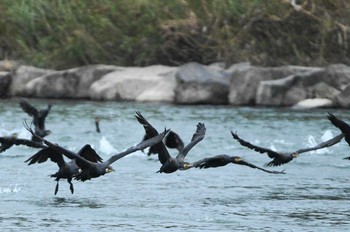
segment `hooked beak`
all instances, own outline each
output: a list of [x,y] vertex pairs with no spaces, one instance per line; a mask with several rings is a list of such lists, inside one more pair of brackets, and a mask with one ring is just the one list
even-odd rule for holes
[[189,169],[193,167],[193,165],[188,163],[185,163],[183,166],[184,170],[185,170]]

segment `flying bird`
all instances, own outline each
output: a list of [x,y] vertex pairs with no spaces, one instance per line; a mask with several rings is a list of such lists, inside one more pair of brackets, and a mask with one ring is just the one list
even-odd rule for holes
[[203,169],[221,167],[221,166],[225,166],[230,163],[235,164],[247,166],[251,168],[258,169],[265,172],[273,174],[285,174],[284,170],[282,171],[273,171],[262,168],[257,166],[242,159],[241,157],[237,156],[231,156],[224,154],[220,154],[222,155],[218,155],[211,157],[205,158],[201,160],[195,162],[190,165],[193,167]]
[[234,134],[231,130],[231,133],[234,139],[238,141],[241,145],[248,148],[260,153],[267,153],[267,155],[273,160],[265,165],[270,166],[279,166],[289,162],[295,158],[299,156],[298,155],[302,153],[320,149],[334,145],[340,142],[344,135],[340,134],[331,139],[321,143],[313,147],[305,148],[297,150],[293,152],[280,152],[274,151],[270,149],[257,146],[250,143],[242,139],[235,132]]
[[[50,111],[50,110],[52,106],[51,104],[48,104],[47,108],[45,109],[38,110],[32,105],[27,101],[23,99],[21,99],[19,103],[24,112],[25,112],[30,116],[33,118],[33,123],[35,128],[34,130],[36,135],[40,137],[44,137],[52,133],[51,132],[51,131],[45,129],[45,120]],[[35,142],[36,137],[32,135],[32,140],[34,140]]]
[[[74,179],[84,181],[89,180],[92,178],[96,178],[110,172],[115,171],[110,165],[121,158],[136,151],[140,150],[153,145],[160,142],[164,137],[168,130],[164,130],[164,132],[156,136],[142,142],[134,146],[133,146],[122,152],[112,156],[106,161],[100,163],[94,162],[85,158],[81,155],[75,153],[71,151],[56,144],[54,144],[36,135],[28,125],[26,125],[27,130],[28,130],[35,136],[39,139],[43,141],[47,146],[66,156],[71,159],[75,159],[75,161],[80,170],[78,174],[74,176]],[[95,155],[98,154],[94,151]]]
[[[191,168],[190,163],[184,161],[187,154],[194,146],[204,138],[206,131],[205,125],[202,123],[198,123],[196,131],[193,135],[191,142],[182,149],[175,158],[170,155],[164,143],[161,141],[153,146],[158,155],[159,160],[162,165],[158,172],[163,173],[172,173],[178,170],[185,170]],[[147,137],[151,138],[158,135],[158,131],[145,119],[139,111],[136,111],[136,117],[140,124],[142,124],[145,130]]]
[[[59,171],[49,176],[55,178],[56,183],[57,182],[54,193],[56,195],[58,191],[59,187],[59,179],[66,179],[70,186],[70,190],[73,195],[74,189],[72,182],[73,177],[79,174],[79,168],[74,159],[68,162],[65,161],[62,154],[54,149],[49,147],[45,147],[24,162],[29,162],[28,165],[31,165],[37,163],[41,163],[45,162],[49,159],[58,165]],[[86,144],[77,154],[94,163],[102,162],[102,158],[92,149],[90,145]]]

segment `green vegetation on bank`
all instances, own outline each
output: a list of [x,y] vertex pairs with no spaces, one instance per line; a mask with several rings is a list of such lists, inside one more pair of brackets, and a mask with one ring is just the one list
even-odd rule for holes
[[143,66],[155,64],[178,65],[192,61],[207,64],[220,61],[228,65],[236,62],[247,61],[260,65],[281,65],[285,64],[306,65],[324,65],[330,63],[341,63],[350,64],[350,31],[350,0],[296,0],[297,6],[292,6],[289,0],[123,0],[39,0],[32,1],[17,0],[0,0],[0,59],[20,60],[26,63],[40,67],[60,69],[98,63],[126,66]]

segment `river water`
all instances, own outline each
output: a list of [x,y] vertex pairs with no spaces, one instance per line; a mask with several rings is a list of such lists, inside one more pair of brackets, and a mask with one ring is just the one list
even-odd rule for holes
[[[350,161],[341,159],[350,155],[349,147],[344,140],[335,146],[317,151],[302,154],[296,159],[281,167],[268,168],[272,170],[285,170],[286,175],[274,175],[246,167],[231,164],[224,167],[203,170],[193,169],[167,174],[156,173],[161,165],[155,156],[148,157],[140,151],[120,159],[112,165],[116,171],[93,180],[84,182],[74,181],[75,193],[71,194],[66,180],[60,180],[58,195],[54,196],[55,180],[48,176],[59,170],[55,163],[49,162],[29,166],[23,162],[38,150],[18,145],[0,154],[0,224],[2,231],[88,231],[279,231],[348,231],[350,227],[350,188],[349,183]],[[329,123],[326,116],[328,110],[350,123],[349,111],[330,109],[326,110],[296,111],[288,109],[237,107],[219,106],[181,106],[158,104],[51,100],[53,107],[46,121],[46,127],[53,132],[46,139],[77,152],[86,143],[90,143],[104,159],[137,143],[142,139],[144,131],[133,115],[138,109],[148,121],[161,132],[165,126],[180,134],[186,145],[190,140],[198,122],[205,123],[207,130],[205,138],[188,153],[187,160],[192,161],[219,154],[238,155],[252,163],[261,166],[270,161],[267,155],[257,153],[241,146],[231,138],[230,130],[237,131],[242,138],[261,146],[283,151],[291,151],[314,145],[338,134],[338,130]],[[16,132],[23,138],[31,138],[23,126],[23,121],[31,119],[20,108],[16,99],[0,100],[0,135],[4,136]],[[45,108],[48,100],[30,99],[31,103],[39,108]],[[95,133],[94,120],[96,116],[100,117],[101,134]]]

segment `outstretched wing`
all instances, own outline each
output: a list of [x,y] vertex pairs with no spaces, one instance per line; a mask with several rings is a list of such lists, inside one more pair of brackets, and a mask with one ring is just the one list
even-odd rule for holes
[[141,150],[153,145],[161,142],[164,137],[169,131],[170,130],[164,130],[164,132],[153,137],[149,139],[145,140],[138,144],[129,148],[126,150],[118,154],[114,155],[109,159],[105,162],[109,165],[121,158],[138,150]]
[[8,149],[14,145],[24,145],[29,147],[38,148],[44,148],[46,147],[44,144],[30,140],[24,139],[18,139],[14,137],[0,137],[0,141],[1,145],[0,148],[0,152],[3,152]]
[[270,149],[257,146],[250,143],[240,138],[237,134],[238,133],[233,133],[231,130],[231,133],[234,139],[238,141],[242,146],[246,147],[255,151],[264,154],[262,153],[267,153],[267,155],[271,158],[275,158],[280,156],[282,155]]
[[38,110],[32,105],[27,101],[23,99],[20,99],[20,103],[19,101],[20,106],[23,110],[23,111],[27,113],[28,115],[33,117],[33,122],[34,126],[38,127],[39,125],[39,119]]
[[240,161],[234,162],[237,164],[247,166],[251,168],[258,169],[265,172],[273,174],[285,174],[284,170],[282,171],[273,171],[262,168],[257,166],[253,164],[248,162],[241,159]]
[[7,137],[0,137],[0,141],[1,145],[0,148],[0,153],[5,151],[13,146],[14,144],[11,139],[10,139]]
[[344,138],[344,134],[340,134],[328,140],[317,145],[313,147],[301,149],[298,150],[294,153],[298,153],[298,154],[306,152],[320,149],[332,146],[338,143]]
[[37,109],[27,101],[23,99],[22,100],[21,98],[19,103],[24,112],[26,112],[29,116],[33,116],[38,113]]
[[88,144],[87,144],[81,148],[78,152],[77,154],[85,158],[85,159],[95,163],[100,162],[102,162],[103,159],[99,156],[93,148]]
[[205,125],[203,123],[199,123],[198,122],[196,131],[193,135],[190,143],[183,148],[177,156],[176,159],[180,160],[178,161],[183,161],[185,158],[188,152],[199,142],[205,137],[206,129]]
[[331,123],[336,127],[341,130],[342,133],[344,134],[346,142],[350,145],[350,125],[348,124],[344,121],[338,118],[331,113],[328,112],[328,116],[327,116]]
[[36,163],[41,163],[46,162],[49,157],[51,161],[57,163],[57,164],[59,167],[63,167],[65,162],[64,161],[62,154],[58,152],[52,148],[48,147],[42,149],[25,161],[26,162],[31,161],[27,164],[30,165]]
[[50,110],[52,106],[51,104],[48,104],[47,109],[45,109],[39,110],[38,115],[38,127],[43,130],[45,129],[45,120],[50,111]]
[[191,166],[194,167],[202,169],[202,168],[206,169],[208,168],[212,168],[219,167],[227,165],[230,161],[229,156],[225,155],[216,155],[218,156],[209,157],[202,159],[192,163]]
[[[157,136],[158,134],[157,130],[145,119],[139,111],[136,111],[136,115],[135,116],[139,123],[142,124],[145,130],[147,139]],[[161,141],[152,146],[158,154],[158,158],[161,164],[167,163],[165,162],[170,159],[170,155],[163,142]]]

